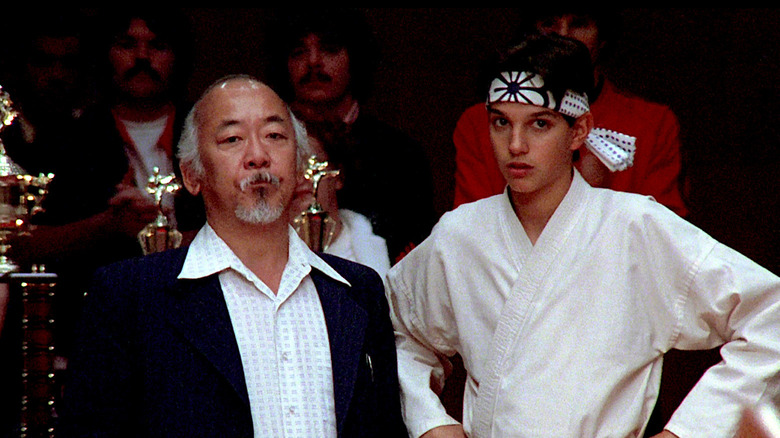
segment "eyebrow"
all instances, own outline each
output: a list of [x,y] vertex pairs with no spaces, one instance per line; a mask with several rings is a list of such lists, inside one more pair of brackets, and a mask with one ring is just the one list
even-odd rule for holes
[[[531,114],[531,116],[540,117],[538,116],[548,115],[550,116],[561,115],[560,113],[554,110],[542,107],[541,106],[539,110]],[[489,113],[491,113],[502,116],[506,116],[506,113],[496,109],[488,105],[487,109]]]
[[[241,124],[242,122],[241,120],[233,119],[228,119],[221,122],[217,127],[218,130],[221,129]],[[264,118],[265,124],[278,123],[282,123],[286,120],[283,116],[279,115],[272,115]]]

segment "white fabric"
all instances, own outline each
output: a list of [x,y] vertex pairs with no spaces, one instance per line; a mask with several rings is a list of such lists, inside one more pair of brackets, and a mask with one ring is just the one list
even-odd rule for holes
[[122,120],[122,122],[126,128],[129,135],[133,142],[134,150],[128,153],[132,166],[135,171],[135,179],[138,187],[145,188],[154,167],[159,167],[161,175],[167,175],[173,172],[171,160],[163,149],[158,146],[158,142],[166,127],[169,115],[167,115],[156,120],[148,122],[137,122]]
[[452,423],[428,383],[441,384],[443,368],[436,355],[461,354],[468,373],[464,398],[464,427],[471,437],[616,437],[641,436],[654,406],[660,381],[662,354],[670,349],[709,349],[728,342],[720,351],[727,361],[710,369],[672,418],[668,428],[681,437],[732,437],[742,407],[756,402],[780,367],[780,278],[718,242],[651,199],[637,195],[592,188],[575,172],[575,182],[533,246],[504,194],[464,205],[444,215],[430,237],[390,270],[386,283],[398,348],[403,411],[413,437],[435,426]]
[[[145,191],[149,178],[153,173],[154,166],[158,168],[161,175],[169,175],[173,173],[173,162],[164,149],[158,146],[159,140],[165,130],[170,116],[166,115],[156,120],[147,122],[137,122],[125,120],[121,120],[133,142],[133,145],[125,145],[133,150],[127,150],[127,154],[131,167],[134,171],[134,179],[136,186]],[[170,214],[173,210],[174,196],[163,196],[162,201],[163,208],[170,221],[175,221],[175,215]]]
[[328,247],[325,252],[334,255],[371,267],[383,278],[391,266],[385,239],[373,233],[373,228],[368,218],[356,212],[346,209],[340,209],[339,213],[342,223],[342,229],[338,236]]
[[309,274],[313,266],[338,281],[349,283],[307,248],[290,227],[289,259],[276,295],[257,276],[248,269],[207,223],[192,242],[179,278],[200,278],[217,273],[227,305],[240,353],[250,401],[255,437],[275,436],[282,437],[336,437],[336,425],[330,349],[326,324],[318,294]]

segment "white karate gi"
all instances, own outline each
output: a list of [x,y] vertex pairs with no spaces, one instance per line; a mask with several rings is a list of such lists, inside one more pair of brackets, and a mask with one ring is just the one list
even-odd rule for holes
[[429,385],[440,386],[444,370],[437,356],[461,353],[468,374],[464,398],[464,429],[473,437],[641,437],[657,398],[663,353],[671,349],[709,349],[725,343],[721,353],[725,360],[708,371],[674,415],[666,428],[681,437],[731,437],[743,407],[757,401],[780,368],[780,278],[731,249],[726,247],[648,197],[590,187],[576,171],[572,187],[533,246],[504,194],[467,204],[443,216],[430,237],[391,270],[386,281],[397,341],[403,409],[408,428],[414,437],[435,426],[453,423]]

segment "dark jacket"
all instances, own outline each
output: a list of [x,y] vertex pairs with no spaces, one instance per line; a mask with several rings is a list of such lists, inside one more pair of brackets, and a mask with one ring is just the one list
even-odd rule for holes
[[[253,427],[241,359],[217,275],[195,280],[177,280],[186,255],[186,249],[178,249],[120,263],[100,270],[86,300],[84,319],[69,366],[71,378],[65,388],[60,436],[253,437]],[[330,339],[336,412],[339,436],[406,436],[407,432],[401,418],[394,337],[381,281],[375,271],[339,258],[322,255],[352,286],[335,281],[315,269],[311,274],[321,300]]]

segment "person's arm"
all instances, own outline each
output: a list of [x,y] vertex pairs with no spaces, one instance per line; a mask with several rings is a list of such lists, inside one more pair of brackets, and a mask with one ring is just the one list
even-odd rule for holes
[[[449,342],[441,337],[442,333],[452,334],[457,332],[452,319],[445,316],[449,298],[443,286],[429,283],[445,277],[434,272],[436,264],[430,251],[431,243],[430,238],[409,254],[391,270],[387,277],[386,288],[395,337],[398,359],[398,370],[404,419],[411,436],[415,438],[440,426],[460,426],[458,422],[448,415],[438,395],[444,385],[446,371],[450,366],[447,358],[455,353]],[[429,310],[439,315],[422,315]],[[444,429],[433,433],[447,432],[451,429]],[[424,307],[419,306],[421,302],[427,303]]]
[[711,348],[723,342],[720,352],[724,360],[710,368],[694,387],[673,415],[665,429],[681,437],[709,435],[732,436],[736,429],[742,410],[758,402],[763,394],[778,378],[777,370],[780,363],[780,278],[737,252],[720,244],[715,245],[691,266],[688,292],[679,307],[680,333],[674,348],[685,349]]
[[464,431],[462,425],[458,424],[459,425],[454,425],[442,426],[432,429],[421,436],[421,438],[465,438],[466,436]]
[[109,202],[108,208],[104,211],[79,221],[61,225],[39,225],[29,235],[16,239],[12,246],[15,256],[24,261],[35,263],[45,259],[89,250],[95,242],[116,235],[126,235],[134,238],[143,227],[155,219],[157,210],[152,200],[135,187],[123,186],[118,188],[118,192]]

